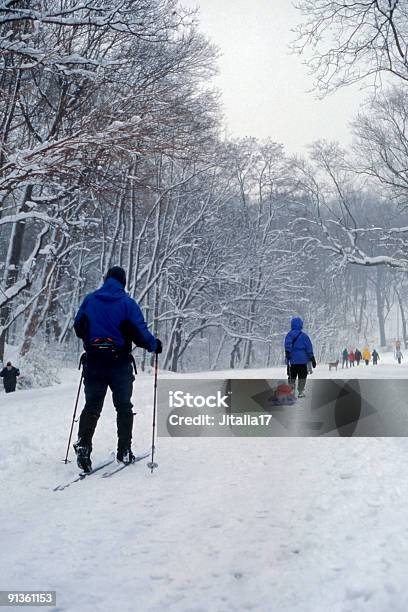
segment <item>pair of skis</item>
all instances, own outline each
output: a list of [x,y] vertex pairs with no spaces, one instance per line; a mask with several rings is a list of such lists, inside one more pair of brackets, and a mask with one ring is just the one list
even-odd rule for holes
[[[102,470],[115,462],[115,454],[113,451],[108,458],[96,465],[90,472],[81,472],[77,477],[70,481],[64,484],[57,485],[52,491],[61,491],[67,488],[73,484],[89,477]],[[106,478],[110,477],[133,464],[142,460],[150,456],[150,450],[136,456],[134,462],[126,464],[122,464],[118,467],[116,469],[104,472],[101,476],[102,478]]]

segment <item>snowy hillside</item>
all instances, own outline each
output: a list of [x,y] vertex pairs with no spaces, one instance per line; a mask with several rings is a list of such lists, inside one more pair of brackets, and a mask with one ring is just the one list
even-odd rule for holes
[[[0,423],[3,438],[0,453],[0,526],[3,554],[0,561],[1,589],[48,589],[57,590],[57,610],[81,612],[130,611],[225,612],[238,610],[323,612],[404,611],[408,608],[408,597],[405,586],[408,563],[408,541],[405,537],[407,519],[406,502],[408,491],[408,443],[403,439],[282,438],[278,439],[158,439],[158,468],[152,476],[143,461],[105,480],[98,473],[59,492],[52,488],[78,474],[74,463],[62,464],[76,389],[77,373],[72,372],[70,381],[64,385],[1,396]],[[151,428],[152,377],[139,375],[135,385],[134,451],[149,449]],[[108,399],[94,439],[94,462],[106,457],[115,444],[114,408]]]

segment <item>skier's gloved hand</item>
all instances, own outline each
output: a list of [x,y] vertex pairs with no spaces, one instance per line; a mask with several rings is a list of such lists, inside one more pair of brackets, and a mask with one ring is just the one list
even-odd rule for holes
[[316,361],[314,356],[312,356],[311,359],[312,367],[315,368],[316,368]]
[[156,344],[157,342],[155,353],[158,354],[162,353],[162,349],[163,349],[161,340],[157,338],[156,339]]
[[289,365],[290,363],[290,353],[291,352],[287,351],[285,353],[286,364]]

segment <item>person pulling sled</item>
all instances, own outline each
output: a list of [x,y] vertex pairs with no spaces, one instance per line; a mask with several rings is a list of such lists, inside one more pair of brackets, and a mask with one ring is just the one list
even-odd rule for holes
[[108,387],[111,389],[113,402],[117,413],[117,460],[126,464],[134,462],[135,458],[131,448],[133,420],[133,406],[131,402],[134,378],[133,369],[132,343],[153,353],[162,353],[162,342],[153,336],[148,329],[139,306],[125,291],[126,281],[126,274],[123,268],[114,265],[106,274],[102,287],[86,296],[81,305],[75,318],[74,327],[76,335],[83,341],[85,353],[82,357],[83,376],[85,395],[85,405],[80,416],[77,441],[74,445],[78,467],[87,473],[92,470],[91,454],[92,450],[92,440],[98,420],[100,416]]
[[317,367],[313,351],[313,347],[309,336],[303,332],[303,323],[302,319],[298,317],[294,317],[291,321],[291,329],[286,336],[284,345],[285,349],[286,362],[288,366],[288,382],[295,391],[296,380],[298,377],[298,397],[305,397],[304,391],[308,372],[307,365],[310,360],[313,368]]

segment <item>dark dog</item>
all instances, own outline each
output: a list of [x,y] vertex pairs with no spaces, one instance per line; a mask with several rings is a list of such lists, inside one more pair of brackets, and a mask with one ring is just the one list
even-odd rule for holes
[[337,369],[339,364],[339,360],[338,360],[334,362],[329,362],[329,370],[330,372],[332,368],[335,368],[337,372]]

